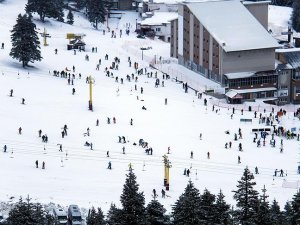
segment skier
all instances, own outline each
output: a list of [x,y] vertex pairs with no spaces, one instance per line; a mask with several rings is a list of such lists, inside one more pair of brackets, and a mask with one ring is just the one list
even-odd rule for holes
[[116,124],[116,119],[117,118],[113,117],[113,123]]
[[191,170],[187,169],[186,173],[189,178],[190,172],[190,171]]
[[191,159],[193,159],[193,151],[191,151],[190,156]]
[[168,154],[170,154],[170,147],[168,147],[167,155]]
[[122,149],[123,154],[125,154],[125,146],[123,146]]
[[281,168],[280,172],[280,176],[283,177],[283,170]]
[[131,117],[130,124],[131,125],[133,125],[133,119]]
[[199,138],[200,136],[200,140],[202,140],[202,133],[200,133]]
[[167,105],[167,98],[165,98],[165,105]]
[[55,52],[56,55],[58,51],[57,49],[54,50]]
[[11,89],[10,92],[10,97],[13,97],[13,89]]
[[87,134],[86,132],[87,136],[90,136],[90,130],[88,126],[87,130]]
[[130,162],[128,166],[129,167],[129,171],[132,171],[132,164]]
[[7,146],[5,144],[3,148],[4,152],[4,154],[7,150]]
[[62,152],[62,144],[59,144],[59,151]]
[[241,159],[239,155],[238,157],[238,164],[242,163],[241,162]]
[[107,155],[108,159],[110,156],[109,155],[109,151],[107,151]]
[[76,94],[75,93],[75,88],[73,88],[72,91],[72,95]]
[[64,129],[61,133],[62,137],[63,139],[65,135]]
[[42,165],[42,169],[45,169],[45,162],[43,161]]
[[243,151],[242,148],[242,144],[240,142],[239,144],[239,151]]
[[233,147],[232,146],[232,142],[230,140],[229,144],[229,148]]
[[22,133],[22,128],[20,126],[18,130],[19,134],[20,136]]
[[157,196],[156,191],[157,190],[153,189],[153,198],[156,199],[158,195]]
[[38,168],[38,160],[35,161],[36,168]]
[[25,104],[25,99],[23,97],[22,100],[21,104],[25,105],[23,104]]
[[226,141],[225,146],[226,150],[228,147],[228,143]]
[[143,94],[143,87],[141,87],[141,94]]
[[41,128],[38,132],[39,136],[40,138],[42,133],[42,132]]
[[207,159],[210,159],[210,152],[207,152]]
[[93,143],[91,141],[90,145],[90,149],[93,150]]
[[112,167],[111,161],[109,161],[108,166],[107,170],[108,169],[110,169],[111,171]]
[[162,189],[161,194],[162,192],[162,198],[165,198],[165,190]]
[[99,119],[97,119],[96,122],[96,126],[99,126]]
[[255,168],[255,174],[259,174],[257,165]]

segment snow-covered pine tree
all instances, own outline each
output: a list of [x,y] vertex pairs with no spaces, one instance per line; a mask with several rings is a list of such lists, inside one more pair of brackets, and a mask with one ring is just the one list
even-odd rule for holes
[[69,10],[67,17],[67,23],[71,25],[74,23],[74,16],[72,12],[72,10]]
[[201,224],[205,225],[209,225],[214,224],[215,216],[217,214],[214,202],[215,202],[215,195],[211,194],[206,188],[203,193],[200,197],[200,214]]
[[286,202],[284,209],[285,225],[291,225],[292,223],[293,216],[294,214],[292,206],[290,202]]
[[253,175],[248,168],[249,167],[246,167],[243,174],[242,178],[238,181],[237,190],[232,192],[234,192],[234,198],[237,202],[235,215],[236,215],[238,220],[244,225],[249,225],[254,223],[256,215],[257,215],[258,199],[258,192],[253,188],[256,184],[254,180],[254,176]]
[[115,204],[111,204],[111,206],[109,210],[107,215],[107,219],[106,221],[107,225],[120,225],[124,224],[122,222],[122,210],[117,208],[116,208]]
[[106,5],[106,0],[87,0],[86,9],[87,7],[87,15],[90,22],[93,23],[94,27],[97,29],[98,29],[98,25],[99,23],[103,23],[105,20],[105,16],[107,12]]
[[166,211],[166,210],[163,205],[159,203],[156,199],[154,199],[147,205],[146,210],[146,225],[168,225],[170,224],[170,220],[169,216],[165,215]]
[[291,201],[293,211],[292,224],[295,225],[299,225],[300,223],[300,191],[296,191],[298,192],[294,195],[292,202]]
[[25,202],[21,197],[19,201],[10,211],[7,220],[7,224],[10,225],[15,225],[20,224],[25,225],[29,225],[46,224],[45,212],[43,208],[40,204],[35,204],[31,203],[29,197]]
[[97,213],[94,207],[92,207],[89,212],[89,214],[87,218],[87,225],[105,225],[104,216],[102,211],[99,207]]
[[35,25],[31,20],[31,16],[26,14],[23,15],[19,14],[18,16],[16,25],[13,28],[11,38],[12,44],[12,48],[10,54],[11,57],[17,59],[21,62],[22,62],[23,67],[28,66],[28,62],[41,61],[41,58],[42,60],[40,49],[40,43],[38,38],[37,33],[35,30]]
[[60,20],[58,21],[63,21],[63,7],[64,5],[63,0],[28,0],[25,9],[27,13],[35,13],[35,12],[40,16],[40,20],[43,22],[45,22],[45,17],[54,18]]
[[185,189],[184,193],[182,194],[181,195],[172,208],[172,212],[173,224],[180,225],[201,225],[200,212],[200,203],[201,201],[199,191],[200,190],[196,189],[191,181],[190,180]]
[[266,191],[265,185],[263,189],[262,188],[262,193],[264,193],[260,196],[258,210],[256,218],[256,223],[262,225],[270,225],[272,224],[270,212],[270,208],[268,200],[267,201],[268,196],[266,194],[267,189]]
[[284,222],[284,218],[283,214],[280,209],[280,206],[279,206],[277,201],[274,199],[270,208],[270,212],[271,224],[274,225],[282,225],[286,224]]
[[123,207],[122,210],[122,220],[124,225],[143,225],[145,221],[145,200],[143,192],[138,192],[139,190],[139,186],[136,180],[136,176],[131,169],[127,175],[126,174],[126,179],[125,183],[123,187],[123,191],[120,198],[121,203]]
[[300,1],[295,1],[293,4],[293,10],[291,18],[292,22],[292,26],[295,31],[300,32]]
[[221,190],[220,190],[219,194],[216,196],[215,207],[216,212],[214,220],[216,224],[229,224],[230,217],[229,213],[230,209],[230,205],[226,203],[224,194],[223,194]]

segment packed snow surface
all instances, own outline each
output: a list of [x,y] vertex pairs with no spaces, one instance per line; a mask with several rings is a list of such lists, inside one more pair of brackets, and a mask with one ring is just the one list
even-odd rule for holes
[[[10,58],[10,32],[15,22],[18,13],[24,13],[25,0],[11,0],[0,4],[0,42],[5,42],[5,49],[0,49],[0,146],[8,145],[7,153],[0,153],[0,199],[5,202],[14,197],[30,195],[34,200],[46,203],[53,202],[64,205],[77,204],[83,207],[100,206],[106,211],[112,202],[118,205],[129,163],[131,163],[141,190],[145,193],[146,201],[150,201],[153,188],[159,193],[163,187],[164,171],[162,157],[170,146],[169,158],[172,165],[170,172],[170,188],[165,199],[159,198],[168,210],[183,191],[190,178],[201,192],[206,188],[216,194],[222,189],[228,202],[233,204],[232,193],[246,165],[254,172],[254,168],[258,166],[259,172],[255,177],[259,192],[265,184],[271,199],[275,198],[283,205],[297,190],[299,176],[297,172],[299,157],[299,142],[283,138],[284,152],[280,153],[280,137],[276,137],[276,148],[270,146],[271,135],[267,136],[266,145],[259,148],[252,142],[254,135],[252,128],[264,128],[266,124],[259,124],[259,119],[254,117],[254,113],[245,111],[243,116],[237,109],[231,120],[232,109],[215,107],[215,112],[210,100],[206,108],[203,103],[204,98],[211,100],[209,96],[203,95],[201,100],[196,97],[194,91],[184,92],[182,85],[173,79],[163,80],[160,71],[157,75],[161,84],[155,88],[155,71],[148,67],[155,55],[165,57],[169,56],[169,44],[158,40],[140,39],[133,33],[137,16],[135,12],[123,12],[121,19],[109,19],[108,26],[117,33],[116,38],[112,38],[104,24],[98,31],[93,28],[83,15],[75,13],[75,25],[72,26],[49,19],[43,24],[34,15],[34,20],[40,33],[45,28],[51,36],[48,40],[49,46],[41,46],[43,61],[34,63],[31,67],[23,69],[20,63]],[[86,52],[67,51],[66,33],[86,33],[84,40],[87,44]],[[280,124],[274,124],[290,129],[294,127],[299,130],[299,121],[290,111],[280,119]],[[134,62],[139,62],[139,68],[147,68],[147,72],[153,72],[152,78],[141,74],[136,82],[126,80],[126,74],[137,76],[133,66]],[[67,71],[75,75],[74,85],[68,85],[67,79],[53,76],[52,70],[71,70],[74,64],[75,72]],[[94,79],[93,90],[93,112],[88,110],[89,86],[86,82],[86,77],[91,75]],[[119,70],[110,70],[114,77],[107,77],[104,72],[105,66],[109,68],[114,57],[120,57]],[[137,144],[141,138],[148,142],[153,151],[153,155],[147,155],[144,148]],[[50,138],[48,143],[43,143],[38,134],[39,129]],[[273,177],[275,169],[283,169],[286,177]],[[237,141],[232,140],[240,127],[243,137]],[[62,138],[61,132],[65,123],[68,127],[68,135]],[[127,143],[118,143],[118,136],[125,136]],[[233,144],[231,149],[225,149],[224,144],[230,140]],[[183,172],[185,168],[191,169],[190,177],[184,176]],[[152,47],[142,53],[145,60],[141,60],[141,47]],[[260,106],[260,112],[264,117],[270,114],[271,107],[264,113]],[[93,143],[93,150],[83,145],[86,141]],[[239,122],[241,118],[253,119],[252,123]],[[125,28],[130,26],[130,36],[125,35]],[[238,143],[242,143],[243,151],[238,151]],[[112,170],[106,169],[110,160],[112,164]],[[42,170],[41,165],[44,160],[47,169]],[[101,58],[100,71],[95,69]],[[92,47],[97,47],[97,53],[91,53]],[[132,67],[129,67],[128,57],[132,58]],[[39,168],[35,168],[35,160],[39,160]],[[13,97],[9,97],[10,89],[14,90]],[[22,135],[18,134],[18,127],[22,127]],[[90,136],[83,135],[90,128]],[[72,96],[72,88],[76,88],[76,93]],[[25,98],[25,105],[21,104],[21,98]],[[123,35],[119,37],[120,29],[124,30]],[[111,118],[111,123],[107,124],[107,117]],[[105,53],[109,56],[108,60],[104,60]],[[61,143],[63,152],[58,150]],[[119,77],[119,82],[115,82],[115,77]],[[132,117],[134,125],[129,125]],[[119,83],[122,77],[125,84]],[[89,61],[84,60],[87,53]],[[253,103],[253,107],[258,107],[257,103]],[[193,159],[189,156],[193,150]],[[238,165],[238,156],[242,158]],[[79,80],[79,72],[83,76]],[[99,126],[95,125],[99,118]],[[202,140],[198,137],[202,132]],[[112,123],[115,116],[116,124]],[[110,158],[106,157],[109,150]],[[206,158],[209,151],[210,159]],[[122,150],[124,145],[126,155]],[[58,53],[53,53],[56,48]],[[227,129],[231,134],[226,134]]]

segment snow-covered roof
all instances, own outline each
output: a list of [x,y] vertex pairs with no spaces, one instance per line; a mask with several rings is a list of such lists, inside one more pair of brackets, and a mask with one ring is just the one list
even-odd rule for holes
[[229,73],[225,74],[228,79],[234,79],[243,78],[247,78],[252,76],[255,75],[256,72],[239,72],[235,73]]
[[300,48],[294,48],[290,49],[280,49],[280,51],[276,51],[277,53],[281,53],[284,57],[286,61],[290,66],[292,68],[297,69],[295,68],[300,68]]
[[226,1],[216,1],[194,2],[185,3],[191,11],[198,19],[214,38],[222,47],[226,52],[248,50],[255,49],[276,48],[280,46],[277,42],[252,15],[240,1],[232,0]]
[[170,21],[175,19],[178,18],[178,13],[172,12],[155,12],[153,16],[144,20],[139,22],[139,24],[144,25],[161,25],[166,23],[170,23]]
[[278,53],[293,52],[300,52],[300,48],[284,48],[286,49],[282,48],[280,49],[276,49],[275,52]]
[[230,98],[232,99],[233,98],[242,98],[242,96],[237,93],[237,92],[233,90],[229,90],[228,93],[227,91],[225,95]]
[[246,5],[250,5],[265,4],[271,4],[271,1],[246,1],[248,0],[242,2],[244,3],[242,4]]
[[246,89],[233,89],[231,90],[239,94],[246,93],[252,93],[266,91],[273,91],[278,90],[274,87],[268,87],[264,88],[260,88]]
[[[151,3],[156,4],[177,4],[183,1],[181,0],[153,0],[153,2]],[[149,3],[150,3],[149,0],[145,0],[142,2]]]

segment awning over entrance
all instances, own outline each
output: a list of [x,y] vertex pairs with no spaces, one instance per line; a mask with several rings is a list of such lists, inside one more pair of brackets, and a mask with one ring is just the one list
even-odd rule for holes
[[242,99],[243,98],[242,95],[241,95],[235,91],[234,90],[230,90],[225,94],[228,98],[233,99]]

